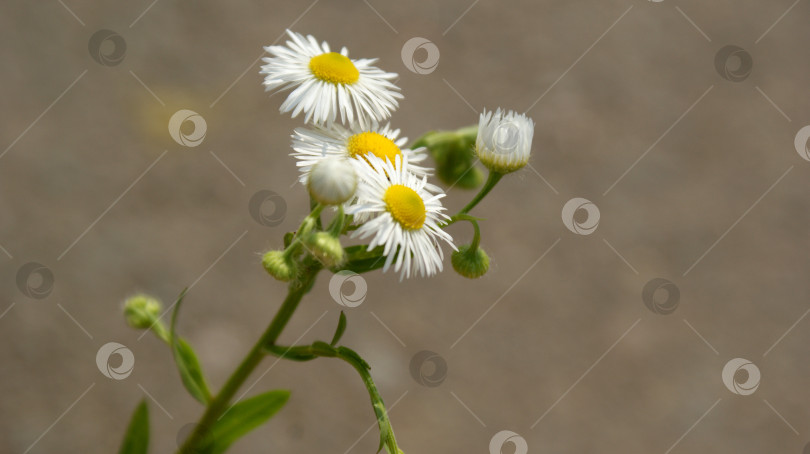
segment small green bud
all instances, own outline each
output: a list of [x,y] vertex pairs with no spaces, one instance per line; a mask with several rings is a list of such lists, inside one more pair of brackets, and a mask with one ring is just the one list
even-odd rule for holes
[[130,326],[136,329],[149,329],[158,319],[163,309],[160,301],[148,295],[139,294],[129,298],[125,301],[124,308],[124,315],[127,322]]
[[488,271],[490,261],[488,256],[482,248],[478,247],[474,252],[470,250],[471,245],[462,245],[451,255],[451,263],[456,272],[467,278],[474,279],[481,277]]
[[436,163],[436,176],[446,184],[466,189],[473,189],[479,186],[484,181],[484,176],[480,169],[474,166],[475,158],[474,147],[478,128],[474,126],[453,131],[435,131],[427,133],[413,146],[417,147],[426,146]]
[[265,253],[262,259],[262,264],[266,271],[277,280],[287,282],[292,280],[296,276],[297,272],[296,264],[292,258],[287,257],[283,251],[274,250]]
[[344,250],[339,240],[327,232],[317,232],[307,237],[305,243],[308,251],[327,267],[332,267],[341,264],[345,259],[345,255]]

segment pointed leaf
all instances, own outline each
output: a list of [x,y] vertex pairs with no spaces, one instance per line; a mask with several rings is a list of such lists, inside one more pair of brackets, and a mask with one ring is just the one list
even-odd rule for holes
[[149,424],[148,409],[145,400],[142,400],[133,413],[123,441],[118,454],[146,454],[148,451],[149,437]]
[[212,454],[220,454],[225,452],[231,444],[268,420],[285,405],[291,393],[286,390],[274,390],[253,397],[235,404],[217,421],[211,430],[211,444],[204,452]]
[[343,311],[341,311],[337,328],[335,333],[330,343],[333,347],[337,344],[345,331],[347,324],[346,316]]
[[170,328],[170,344],[173,351],[173,355],[179,371],[183,383],[185,387],[194,398],[203,404],[207,404],[211,401],[212,397],[204,378],[199,361],[191,346],[185,341],[176,336],[176,324],[180,308],[187,289],[184,289],[178,298],[173,311]]
[[291,243],[294,238],[295,234],[294,232],[287,232],[284,236],[284,245],[285,249],[290,246]]

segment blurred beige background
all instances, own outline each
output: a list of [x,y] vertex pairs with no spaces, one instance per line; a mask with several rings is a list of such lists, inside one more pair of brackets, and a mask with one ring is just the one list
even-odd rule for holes
[[[0,14],[0,246],[0,452],[116,452],[131,411],[147,392],[152,420],[152,452],[171,452],[183,427],[197,419],[202,409],[184,392],[165,345],[124,325],[121,300],[139,290],[170,300],[192,283],[179,328],[197,349],[212,386],[218,387],[269,321],[285,289],[259,266],[259,253],[277,246],[305,213],[306,197],[289,154],[289,134],[302,121],[277,113],[284,96],[264,94],[256,57],[288,27],[349,49],[353,57],[378,57],[381,68],[399,73],[405,100],[391,121],[412,139],[429,129],[454,128],[477,122],[477,111],[500,106],[527,112],[537,122],[531,164],[542,177],[528,168],[506,179],[473,213],[485,217],[482,243],[494,261],[488,276],[469,282],[449,270],[435,278],[399,282],[393,273],[367,275],[368,294],[364,304],[348,311],[349,328],[343,342],[368,358],[387,405],[404,452],[487,452],[493,435],[507,429],[524,437],[530,452],[679,453],[801,453],[810,439],[808,329],[810,199],[807,192],[810,164],[793,149],[797,130],[810,123],[807,1],[473,1],[176,2],[169,0],[122,2],[59,1],[2,3]],[[378,446],[373,414],[358,376],[346,364],[325,359],[303,364],[280,362],[268,359],[249,382],[257,391],[288,387],[294,396],[278,416],[234,446],[233,453],[291,452],[370,453]],[[331,337],[340,309],[329,295],[325,272],[284,333],[283,342]],[[207,120],[207,136],[197,148],[182,147],[168,137],[168,118],[179,109],[193,109]],[[109,341],[126,345],[136,357],[133,373],[124,380],[109,380],[95,366],[96,351]],[[747,396],[733,394],[720,379],[724,364],[737,356],[753,362],[762,373],[759,389]],[[572,234],[561,220],[562,205],[576,196],[591,200],[600,210],[600,225],[591,235]],[[431,40],[440,50],[439,65],[427,75],[409,71],[401,57],[402,46],[414,36]],[[274,190],[287,202],[283,222],[273,228],[259,224],[249,215],[248,200],[259,190]],[[100,65],[87,52],[91,35],[104,28],[115,32],[127,43],[122,62],[114,66]],[[656,314],[644,305],[641,288],[653,278],[669,279],[681,294],[672,314]],[[737,82],[720,77],[714,57],[725,45],[738,45],[753,59],[750,75]],[[421,386],[409,371],[412,357],[423,349],[437,353],[448,370],[440,386]],[[53,287],[44,299],[26,297],[17,272],[29,262],[44,264],[53,275]],[[445,201],[453,213],[473,195],[453,188]],[[451,229],[458,243],[468,242],[472,231],[461,223]],[[40,289],[37,273],[27,285]]]

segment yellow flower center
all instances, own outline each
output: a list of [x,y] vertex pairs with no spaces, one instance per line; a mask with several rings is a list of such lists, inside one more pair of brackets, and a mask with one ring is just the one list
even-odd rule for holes
[[309,68],[314,76],[320,80],[334,84],[354,84],[359,78],[359,71],[348,57],[338,53],[332,52],[331,52],[312,57],[309,63]]
[[367,131],[352,136],[348,139],[347,148],[351,157],[357,158],[361,157],[365,159],[365,154],[371,153],[383,160],[388,159],[391,163],[395,163],[395,157],[401,155],[401,150],[393,141],[381,134],[371,131]]
[[405,229],[413,230],[422,228],[426,218],[426,211],[424,203],[421,197],[413,189],[400,184],[389,186],[385,193],[383,199],[387,206],[387,210],[391,213],[392,217]]

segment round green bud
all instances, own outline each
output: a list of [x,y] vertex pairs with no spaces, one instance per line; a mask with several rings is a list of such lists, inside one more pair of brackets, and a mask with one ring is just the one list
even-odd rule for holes
[[474,252],[470,250],[471,245],[462,245],[451,255],[451,263],[456,272],[467,278],[474,279],[481,277],[488,271],[490,261],[488,256],[482,248],[478,247]]
[[125,301],[124,308],[124,315],[127,322],[130,326],[136,329],[147,329],[151,327],[159,317],[163,309],[160,301],[148,295],[139,294],[129,298]]
[[340,241],[329,233],[325,232],[317,232],[307,237],[305,244],[308,251],[327,267],[332,267],[341,264],[345,259],[345,253]]
[[262,259],[262,265],[269,274],[278,280],[286,282],[290,281],[295,277],[297,272],[294,260],[285,256],[284,251],[279,251],[275,250],[265,253]]

